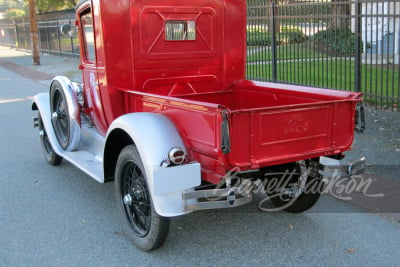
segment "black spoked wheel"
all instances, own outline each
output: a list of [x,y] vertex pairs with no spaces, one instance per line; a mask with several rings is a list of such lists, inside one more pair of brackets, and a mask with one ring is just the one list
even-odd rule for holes
[[62,160],[62,157],[55,153],[49,140],[47,133],[43,124],[42,118],[40,113],[38,113],[38,129],[39,129],[41,145],[44,153],[44,155],[48,163],[55,166],[60,164]]
[[318,172],[318,165],[317,161],[311,160],[295,162],[292,163],[276,166],[271,170],[265,173],[267,181],[266,186],[266,192],[273,204],[277,207],[288,212],[297,213],[303,212],[309,209],[315,205],[319,198],[323,184],[322,180]]
[[124,198],[123,198],[125,213],[126,214],[131,226],[135,232],[138,237],[145,237],[149,232],[151,224],[151,205],[149,193],[147,189],[143,174],[137,165],[133,161],[126,164],[122,174],[124,182],[122,190]]
[[123,222],[127,235],[136,246],[142,250],[149,251],[160,247],[164,242],[168,234],[170,221],[169,219],[158,215],[154,209],[146,181],[146,178],[142,162],[135,146],[130,145],[123,149],[119,156],[116,169],[115,182],[115,195],[118,209]]
[[52,119],[52,123],[57,139],[62,147],[63,149],[67,149],[70,141],[70,126],[71,128],[69,117],[67,101],[61,85],[58,81],[54,81],[50,88],[50,102]]

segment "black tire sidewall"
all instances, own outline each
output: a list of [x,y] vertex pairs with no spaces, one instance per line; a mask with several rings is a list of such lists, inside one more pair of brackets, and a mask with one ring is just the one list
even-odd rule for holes
[[[307,179],[305,191],[300,194],[296,199],[287,200],[283,200],[278,196],[271,196],[267,190],[267,195],[269,195],[271,202],[277,207],[283,207],[282,209],[288,212],[295,213],[300,213],[310,209],[314,206],[319,199],[321,192],[314,189],[320,189],[323,184],[322,178],[318,174],[318,177],[307,176]],[[290,202],[291,204],[287,206]]]
[[161,246],[165,241],[169,231],[170,219],[159,215],[155,211],[152,199],[150,195],[151,209],[151,223],[149,231],[144,237],[139,237],[133,229],[126,215],[124,207],[121,185],[122,179],[123,179],[122,174],[127,163],[132,162],[138,166],[145,178],[146,186],[148,189],[146,174],[139,154],[135,146],[129,145],[122,150],[118,158],[115,174],[115,196],[118,212],[121,218],[123,227],[128,238],[139,248],[145,251],[153,250]]
[[62,85],[57,81],[53,81],[50,88],[50,105],[51,115],[54,111],[55,113],[54,106],[54,98],[57,91],[58,91],[64,100],[65,104],[66,114],[68,116],[67,121],[68,125],[66,133],[66,139],[65,141],[61,140],[61,138],[59,135],[58,131],[59,131],[58,127],[53,119],[51,121],[58,141],[62,148],[66,150],[68,148],[71,138],[70,134],[71,135],[70,131],[71,124],[69,116],[69,109],[65,94],[62,88]]
[[[51,165],[55,166],[60,164],[62,160],[62,157],[55,153],[53,148],[48,140],[46,141],[45,139],[47,135],[46,129],[45,129],[40,112],[38,112],[38,123],[39,123],[38,127],[39,131],[43,130],[45,136],[41,136],[40,139],[41,145],[46,161]],[[48,148],[47,150],[46,146],[45,142],[48,142]]]
[[[289,203],[287,202],[294,201],[292,204],[285,208],[284,209],[285,211],[293,213],[300,213],[305,211],[313,207],[319,199],[320,197],[320,193],[318,192],[314,192],[306,193],[302,192],[295,200],[285,201],[282,200],[278,197],[271,198],[271,202],[276,206],[279,207],[283,207]],[[318,179],[318,183],[322,183],[322,180],[318,178],[314,178],[314,179]],[[308,179],[307,184],[309,181]]]

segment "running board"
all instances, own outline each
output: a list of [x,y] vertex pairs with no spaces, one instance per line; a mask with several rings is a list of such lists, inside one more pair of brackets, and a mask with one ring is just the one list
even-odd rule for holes
[[104,184],[103,166],[103,162],[98,160],[93,154],[87,151],[82,150],[78,150],[73,152],[64,151],[63,153],[56,153],[77,167],[97,181]]
[[78,150],[72,152],[66,151],[59,144],[52,126],[51,117],[49,95],[48,93],[40,93],[34,97],[33,101],[36,105],[41,114],[42,120],[50,142],[55,153],[62,157],[68,161],[100,183],[104,183],[103,160],[103,152],[105,139],[97,133],[95,129],[87,124],[82,123],[81,128],[81,141]]

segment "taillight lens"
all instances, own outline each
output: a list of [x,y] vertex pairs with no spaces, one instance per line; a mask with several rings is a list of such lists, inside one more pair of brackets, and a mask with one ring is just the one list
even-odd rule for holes
[[186,154],[184,150],[182,148],[178,147],[173,147],[169,152],[168,157],[172,164],[178,165],[183,164],[186,158]]

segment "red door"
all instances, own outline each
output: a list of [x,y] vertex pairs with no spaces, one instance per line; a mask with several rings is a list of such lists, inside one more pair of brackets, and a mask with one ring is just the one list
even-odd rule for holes
[[96,54],[96,32],[95,30],[96,26],[91,7],[89,4],[86,8],[85,6],[80,13],[81,37],[81,67],[83,78],[85,97],[85,107],[84,112],[89,116],[99,133],[104,136],[107,130],[107,123],[104,114],[100,89],[101,84],[99,81],[99,73],[102,78],[104,76],[104,67],[99,66]]

